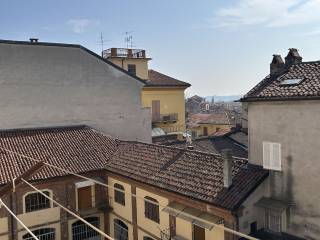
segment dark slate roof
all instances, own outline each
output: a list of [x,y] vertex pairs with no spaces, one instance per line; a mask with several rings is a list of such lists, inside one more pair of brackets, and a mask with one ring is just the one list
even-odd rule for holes
[[[83,173],[95,170],[106,170],[125,177],[131,179],[183,195],[187,197],[207,202],[216,206],[232,210],[238,207],[246,198],[268,175],[267,171],[249,164],[244,159],[234,158],[233,175],[234,179],[233,184],[228,190],[223,187],[223,160],[220,155],[163,146],[132,141],[121,141],[104,135],[86,126],[69,127],[45,129],[0,131],[0,146],[7,149],[41,160],[77,173]],[[30,160],[1,150],[0,155],[0,184],[5,184],[35,164]],[[66,173],[48,167],[44,167],[32,179],[41,180],[66,175]]]
[[[320,61],[316,61],[314,62],[309,62],[295,63],[289,66],[284,68],[281,72],[275,74],[269,75],[259,83],[244,96],[241,100],[242,101],[279,100],[320,99]],[[281,85],[281,82],[288,79],[302,79],[301,83],[294,85]]]
[[146,86],[144,87],[184,87],[186,88],[191,86],[190,84],[176,79],[151,69],[148,72],[148,78],[149,78],[146,82]]
[[264,229],[260,229],[262,230],[258,230],[256,233],[250,234],[250,235],[257,238],[261,240],[304,240],[304,238],[297,237],[286,233],[275,233]]
[[[223,149],[229,149],[232,151],[232,155],[236,157],[244,158],[248,158],[248,152],[247,147],[235,141],[227,135],[223,135],[225,136],[209,137],[196,139],[192,140],[192,145],[194,150],[211,153],[219,154],[221,153]],[[186,148],[186,144],[185,141],[180,141],[178,140],[174,141],[170,140],[168,141],[156,142],[156,143],[164,145],[177,147],[180,148]]]
[[108,60],[103,58],[99,55],[84,47],[78,44],[57,43],[47,42],[37,42],[23,41],[5,40],[1,40],[0,38],[0,44],[13,44],[17,45],[36,46],[44,46],[72,48],[76,48],[84,51],[88,53],[101,61],[102,61],[110,65],[120,71],[135,79],[136,80],[145,85],[145,81],[136,76],[133,75],[128,73],[128,71],[127,71],[115,64]]

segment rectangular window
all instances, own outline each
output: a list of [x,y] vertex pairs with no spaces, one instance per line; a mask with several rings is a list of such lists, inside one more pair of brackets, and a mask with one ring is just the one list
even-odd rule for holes
[[273,211],[266,209],[265,214],[265,227],[270,230],[274,232],[280,232],[282,231],[281,220],[281,213],[274,211]]
[[125,191],[124,187],[121,185],[116,183],[115,185],[114,183],[114,188],[115,202],[116,202],[124,206],[125,206],[125,195],[124,191]]
[[92,208],[92,204],[91,187],[93,186],[88,186],[84,187],[78,188],[78,210],[83,210]]
[[266,169],[281,171],[281,144],[279,143],[267,142],[263,142],[263,167]]
[[145,217],[149,219],[158,223],[159,223],[159,206],[157,200],[154,199],[150,197],[145,197]]
[[205,229],[196,225],[193,225],[193,240],[205,240]]
[[[26,212],[30,212],[39,210],[49,208],[51,207],[50,202],[50,200],[41,194],[37,192],[35,193],[31,193],[25,196],[25,210]],[[44,191],[42,192],[48,196],[50,196],[50,195],[49,191]]]
[[128,64],[128,71],[130,75],[135,76],[136,76],[136,65],[134,64]]

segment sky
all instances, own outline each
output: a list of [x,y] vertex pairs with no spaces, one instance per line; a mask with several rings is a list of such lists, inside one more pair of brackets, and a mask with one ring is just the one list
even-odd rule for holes
[[149,63],[149,67],[178,79],[191,83],[192,87],[188,89],[186,95],[190,96],[196,94],[203,96],[244,94],[269,73],[269,66],[273,54],[280,54],[285,57],[290,47],[298,48],[304,61],[314,61],[320,59],[320,0],[202,0],[196,1],[184,0],[44,0],[1,0],[0,7],[0,39],[21,40],[27,40],[31,37],[39,38],[39,41],[50,42],[75,43],[80,44],[97,53],[101,54],[100,34],[104,39],[104,48],[117,47],[126,47],[125,39],[127,31],[132,36],[134,48],[147,49],[147,55],[153,59]]

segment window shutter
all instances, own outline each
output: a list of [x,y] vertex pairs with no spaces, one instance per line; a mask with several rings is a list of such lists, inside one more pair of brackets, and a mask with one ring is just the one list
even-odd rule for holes
[[281,147],[280,143],[273,143],[272,146],[273,147],[272,152],[272,169],[276,170],[281,171]]
[[263,167],[267,169],[270,169],[271,167],[271,144],[268,142],[263,142]]
[[281,171],[281,145],[280,143],[264,142],[263,143],[263,167],[266,169],[276,170]]

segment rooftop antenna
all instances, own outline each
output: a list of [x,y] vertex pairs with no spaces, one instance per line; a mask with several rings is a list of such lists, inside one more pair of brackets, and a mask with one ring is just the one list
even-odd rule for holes
[[134,31],[126,31],[125,34],[125,39],[126,47],[129,48],[129,47],[132,48],[133,46],[133,37],[132,35],[128,35]]
[[103,35],[102,31],[100,35],[100,40],[98,44],[101,46],[101,53],[103,56],[104,47],[106,42],[110,42],[110,40],[105,40],[103,36]]

